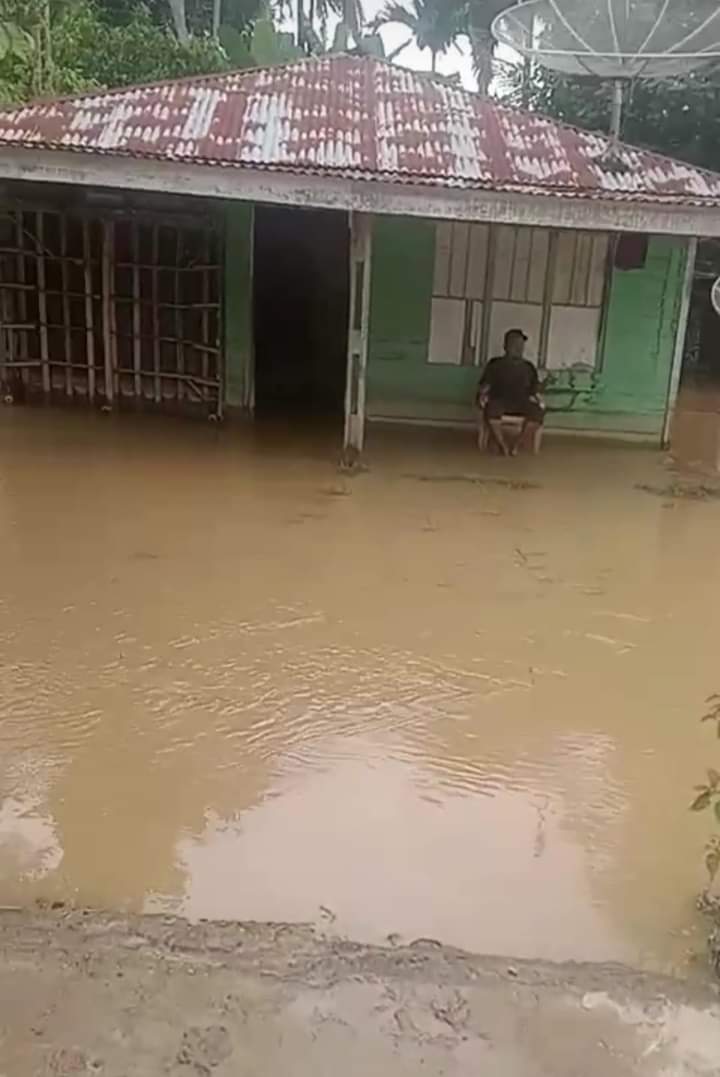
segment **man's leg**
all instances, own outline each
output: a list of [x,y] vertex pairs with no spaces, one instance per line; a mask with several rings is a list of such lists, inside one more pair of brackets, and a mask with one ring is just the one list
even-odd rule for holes
[[543,428],[542,424],[530,421],[526,421],[523,427],[522,438],[524,446],[534,455],[539,454]]
[[503,403],[496,400],[489,400],[485,408],[485,421],[491,433],[492,438],[503,456],[510,456],[510,450],[504,435],[502,419],[505,411]]
[[511,455],[510,449],[504,435],[503,425],[502,420],[488,420],[488,425],[492,433],[493,438],[500,451],[503,456],[507,456]]
[[485,408],[480,406],[477,410],[477,442],[479,451],[486,451],[488,444],[489,429],[485,418]]
[[533,455],[537,455],[540,450],[542,440],[544,417],[544,410],[541,405],[533,401],[529,401],[524,411],[524,420],[521,438],[523,445],[531,451]]

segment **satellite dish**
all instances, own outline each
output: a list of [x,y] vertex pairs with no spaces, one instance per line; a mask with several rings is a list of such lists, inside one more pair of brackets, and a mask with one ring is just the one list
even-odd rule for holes
[[712,305],[716,313],[720,316],[720,278],[717,278],[712,284],[710,296]]
[[638,78],[664,78],[688,74],[710,61],[720,59],[720,0],[594,0],[528,0],[501,13],[493,22],[492,31],[497,40],[544,67],[570,75],[590,75],[613,80],[615,89],[611,130],[614,140],[619,136],[625,82]]

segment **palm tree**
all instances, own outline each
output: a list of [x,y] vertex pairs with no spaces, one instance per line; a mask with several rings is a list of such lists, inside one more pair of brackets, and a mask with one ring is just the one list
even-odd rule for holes
[[473,65],[480,93],[487,95],[493,75],[494,54],[497,43],[491,29],[494,19],[505,10],[515,5],[518,0],[467,0],[465,7],[465,33],[469,39],[473,60]]
[[360,42],[365,21],[362,0],[332,0],[330,5],[340,17],[341,25],[346,28],[349,34],[356,44]]
[[392,60],[414,41],[420,50],[431,50],[431,71],[436,73],[438,56],[446,52],[464,33],[466,25],[466,0],[395,0],[387,3],[372,23],[375,33],[383,26],[394,24],[406,27],[412,36],[389,56]]
[[293,0],[280,0],[276,0],[275,6],[281,16],[294,7],[296,27],[296,43],[308,52],[321,48],[324,42],[327,24],[331,16],[337,16],[346,33],[357,44],[361,37],[364,23],[364,14],[361,0]]

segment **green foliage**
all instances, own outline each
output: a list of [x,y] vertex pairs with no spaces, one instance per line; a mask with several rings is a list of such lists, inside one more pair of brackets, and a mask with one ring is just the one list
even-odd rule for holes
[[[708,709],[700,721],[704,723],[709,721],[715,723],[717,736],[720,738],[720,695],[714,693],[706,702]],[[713,774],[717,773],[713,770]],[[717,779],[720,783],[720,778]]]
[[265,0],[224,0],[221,11],[223,20],[218,41],[202,28],[212,21],[212,0],[187,0],[187,22],[193,32],[183,44],[173,31],[167,0],[53,0],[52,9],[47,0],[0,0],[0,104],[16,104],[35,97],[136,84],[169,78],[222,71],[232,67],[256,66],[292,60],[302,54],[293,45],[292,36],[276,30]]
[[53,59],[60,77],[83,81],[87,86],[121,86],[167,78],[218,71],[228,67],[227,59],[218,44],[207,38],[192,38],[185,44],[181,44],[168,29],[153,22],[147,10],[141,7],[136,8],[128,22],[122,26],[105,21],[95,6],[87,0],[77,0],[58,17],[52,31]]
[[[235,28],[240,31],[249,31],[257,19],[264,17],[266,7],[265,0],[222,0],[220,10],[220,19],[221,23]],[[186,0],[187,23],[191,34],[200,37],[209,33],[212,27],[213,11],[213,0]],[[154,0],[161,14],[161,21],[167,22],[168,0]]]
[[264,66],[288,62],[301,58],[304,54],[295,44],[292,34],[278,31],[270,17],[265,15],[255,22],[251,31],[242,32],[233,26],[223,24],[220,28],[220,43],[224,49],[231,67]]
[[34,41],[30,34],[14,21],[0,21],[0,61],[13,58],[26,62],[31,58],[34,47]]
[[[695,787],[696,795],[690,806],[690,810],[697,812],[702,812],[712,808],[716,823],[720,824],[720,771],[710,767],[707,771],[707,781]],[[707,842],[705,852],[705,862],[711,885],[720,871],[720,835],[714,835]],[[701,719],[702,722],[713,722],[716,727],[716,734],[720,739],[720,695],[714,694],[706,700],[708,709]]]
[[[662,81],[638,80],[630,86],[623,114],[622,138],[626,141],[711,169],[720,170],[720,111],[717,106],[720,89],[720,71],[711,69],[684,78]],[[606,82],[593,78],[564,78],[540,71],[527,71],[524,87],[516,86],[513,101],[587,129],[607,131],[609,126],[611,86]]]
[[3,5],[2,15],[11,15],[0,22],[0,100],[11,96],[16,73],[33,68],[36,42],[32,35],[13,17],[18,13],[7,5]]
[[32,41],[30,60],[16,53],[0,57],[0,99],[7,104],[21,102],[39,94],[43,95],[78,92],[87,89],[121,86],[161,79],[223,70],[229,66],[228,58],[219,44],[206,37],[192,38],[182,45],[166,27],[155,22],[147,8],[138,5],[122,23],[110,21],[99,6],[88,0],[73,0],[61,7],[47,28],[47,41],[31,22],[28,34]]

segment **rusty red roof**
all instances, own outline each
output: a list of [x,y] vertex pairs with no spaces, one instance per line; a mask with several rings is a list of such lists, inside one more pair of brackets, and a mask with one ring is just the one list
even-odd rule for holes
[[359,179],[422,184],[446,188],[479,189],[683,204],[720,205],[720,176],[623,144],[603,159],[609,141],[604,136],[576,129],[542,116],[510,109],[494,101],[377,59],[337,56],[307,60],[283,66],[190,78],[42,102],[0,112],[0,145],[75,151]]

